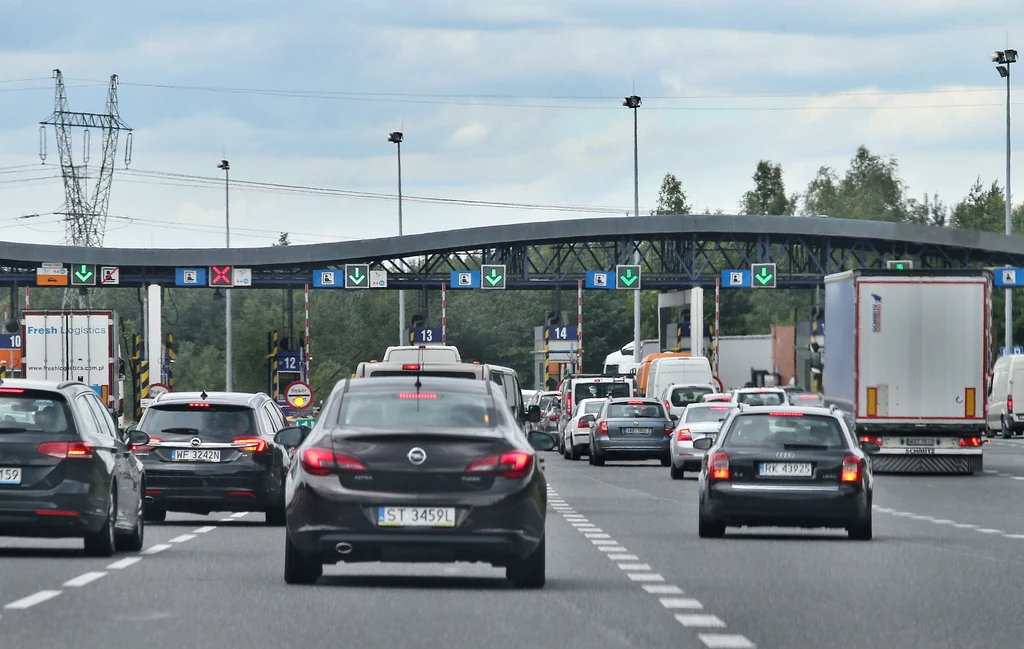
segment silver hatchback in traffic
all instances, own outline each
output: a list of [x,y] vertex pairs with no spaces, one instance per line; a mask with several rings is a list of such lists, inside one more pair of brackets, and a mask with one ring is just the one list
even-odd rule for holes
[[699,472],[705,451],[694,448],[694,441],[705,438],[715,439],[723,422],[735,406],[727,403],[698,403],[689,405],[685,408],[671,438],[670,447],[671,466],[670,473],[672,479],[683,479],[684,471]]

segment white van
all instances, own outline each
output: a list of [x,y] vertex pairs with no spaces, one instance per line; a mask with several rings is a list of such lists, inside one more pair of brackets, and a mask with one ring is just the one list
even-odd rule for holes
[[697,385],[715,385],[709,360],[705,357],[665,357],[652,360],[647,380],[645,394],[651,398],[660,398],[669,387],[676,384]]
[[462,359],[457,347],[445,345],[411,345],[409,346],[389,346],[386,350],[382,362],[415,363],[461,363]]
[[991,438],[998,432],[1005,438],[1024,434],[1024,354],[999,357],[994,366],[987,399],[986,435]]

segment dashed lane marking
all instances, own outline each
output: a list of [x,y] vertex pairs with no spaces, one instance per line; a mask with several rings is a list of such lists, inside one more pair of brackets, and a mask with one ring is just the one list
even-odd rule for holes
[[134,556],[121,559],[112,563],[107,566],[108,569],[114,569],[119,570],[124,569],[142,561],[142,557],[138,556]]
[[983,534],[994,535],[1000,535],[1005,538],[1012,539],[1024,539],[1024,534],[1016,533],[1009,533],[1001,529],[982,527],[975,524],[965,523],[961,523],[948,519],[943,519],[920,515],[908,512],[903,512],[886,507],[874,506],[874,511],[891,515],[896,517],[909,518],[915,520],[930,522],[934,524],[950,526],[957,529],[968,530]]
[[169,543],[182,543],[193,539],[198,536],[195,534],[183,534],[169,540]]
[[22,610],[30,608],[36,605],[52,599],[60,595],[63,592],[59,590],[43,590],[5,605],[4,609],[17,610]]
[[62,584],[66,587],[82,587],[107,575],[107,572],[88,572],[69,580]]
[[[612,561],[616,561],[618,566],[631,581],[640,585],[646,593],[654,595],[671,595],[677,597],[659,597],[659,601],[666,610],[679,610],[700,611],[704,609],[703,604],[695,598],[683,597],[684,591],[677,586],[665,583],[665,578],[652,570],[649,564],[639,562],[639,557],[620,544],[566,504],[562,507],[552,507],[559,513],[578,531],[582,533],[599,550]],[[697,635],[704,646],[710,649],[756,649],[756,645],[742,634],[706,632]],[[687,628],[700,629],[726,628],[726,623],[715,615],[704,613],[682,613],[673,615],[678,623]],[[553,489],[549,487],[548,495],[562,502]],[[920,520],[935,520],[922,516]]]
[[167,544],[157,544],[146,549],[141,551],[141,554],[148,555],[154,555],[161,552],[171,548],[171,545]]
[[238,519],[246,516],[250,512],[237,512],[230,515],[231,518]]
[[196,534],[204,534],[217,529],[215,526],[206,526],[195,529],[193,533]]

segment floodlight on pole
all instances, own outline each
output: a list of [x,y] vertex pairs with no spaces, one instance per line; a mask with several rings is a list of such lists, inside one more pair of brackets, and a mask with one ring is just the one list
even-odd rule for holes
[[[634,122],[634,217],[639,217],[639,191],[638,168],[638,109],[642,103],[641,97],[634,95],[623,98],[623,107],[633,110]],[[634,363],[639,364],[641,360],[641,308],[640,291],[634,291],[634,348],[633,352]],[[634,242],[633,265],[640,265],[639,242]]]
[[[403,236],[403,215],[401,159],[401,144],[405,137],[402,132],[397,131],[389,133],[388,141],[397,145],[398,193],[398,233],[400,237]],[[399,345],[405,344],[404,334],[405,324],[405,307],[404,290],[399,289]]]
[[[996,69],[1001,78],[1006,78],[1006,143],[1005,166],[1006,179],[1005,198],[1005,220],[1004,227],[1006,236],[1012,234],[1011,152],[1011,99],[1010,68],[1011,64],[1017,62],[1018,52],[1012,49],[994,52],[990,57],[993,62],[997,64]],[[1004,343],[1007,354],[1013,349],[1013,305],[1012,288],[1007,286],[1005,296],[1005,330]]]
[[[233,366],[232,361],[233,353],[231,288],[225,288],[225,323],[226,327],[225,342],[225,391],[229,392],[233,391]],[[230,248],[229,189],[229,172],[230,168],[229,161],[222,159],[217,168],[223,170],[225,174],[225,214],[226,236],[226,248]]]

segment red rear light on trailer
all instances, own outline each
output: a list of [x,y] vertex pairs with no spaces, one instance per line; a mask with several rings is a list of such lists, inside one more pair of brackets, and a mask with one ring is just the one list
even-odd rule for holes
[[867,436],[860,436],[860,443],[872,443],[881,446],[883,441],[881,437]]
[[848,483],[855,483],[861,481],[861,465],[860,460],[857,456],[851,455],[847,455],[844,459],[841,472],[841,482]]
[[709,471],[710,477],[714,480],[729,480],[730,476],[729,459],[727,455],[724,451],[718,451],[709,459]]
[[487,456],[475,461],[466,468],[466,473],[495,473],[511,479],[523,478],[529,474],[533,466],[534,460],[533,454],[523,451],[515,451],[499,455]]
[[964,437],[959,440],[959,447],[979,447],[983,444],[979,437]]

